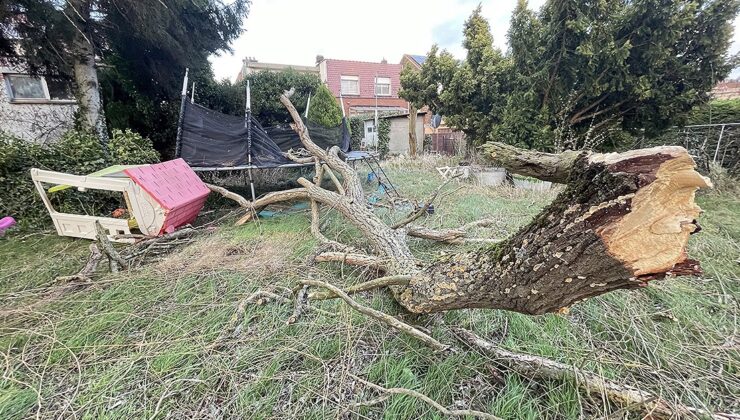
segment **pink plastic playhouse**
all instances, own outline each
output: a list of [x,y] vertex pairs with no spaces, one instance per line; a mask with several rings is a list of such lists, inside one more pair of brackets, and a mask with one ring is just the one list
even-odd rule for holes
[[[179,227],[193,222],[202,208],[210,191],[182,158],[157,164],[129,166],[114,166],[86,176],[80,176],[37,169],[31,170],[33,180],[51,216],[59,235],[92,239],[96,237],[95,222],[100,222],[103,227],[108,230],[111,239],[125,242],[130,240],[117,238],[114,236],[130,234],[133,227],[148,235],[157,235],[167,232],[172,232]],[[70,187],[76,187],[83,191],[87,189],[97,189],[122,192],[125,201],[129,218],[125,219],[74,214],[57,212],[52,205],[43,183],[56,185],[47,191],[51,193]]]

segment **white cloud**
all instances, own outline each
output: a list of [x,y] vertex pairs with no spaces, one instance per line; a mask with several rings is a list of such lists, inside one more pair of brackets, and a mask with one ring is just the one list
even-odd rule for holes
[[[330,58],[378,62],[384,57],[390,62],[398,62],[404,53],[425,54],[434,42],[461,58],[465,55],[461,43],[463,22],[478,4],[477,0],[426,0],[422,1],[400,0],[376,0],[372,2],[360,2],[336,0],[253,0],[249,15],[244,24],[245,32],[233,45],[234,54],[222,54],[211,59],[216,77],[234,79],[241,67],[242,59],[247,56],[255,57],[258,61],[302,65],[313,65],[317,54]],[[487,0],[482,2],[483,13],[491,25],[495,44],[502,49],[506,49],[506,34],[511,14],[516,4],[516,0]],[[740,51],[740,30],[736,29],[731,53]],[[539,8],[545,0],[530,0],[530,7]],[[735,28],[740,28],[740,17],[735,22]],[[732,75],[740,75],[740,69]]]

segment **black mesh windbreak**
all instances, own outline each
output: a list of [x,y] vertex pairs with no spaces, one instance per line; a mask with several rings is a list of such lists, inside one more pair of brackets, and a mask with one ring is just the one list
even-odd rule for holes
[[[228,167],[248,165],[248,153],[247,130],[243,117],[226,115],[186,101],[182,126],[181,149],[180,156],[192,167]],[[251,122],[252,156],[252,166],[268,168],[293,163],[285,157],[282,152],[302,147],[298,135],[289,127],[270,127],[265,130],[253,116]],[[346,122],[343,118],[342,125],[334,128],[324,128],[309,122],[308,128],[312,139],[322,148],[327,148],[337,144],[345,152],[349,152],[350,138]]]
[[[325,150],[336,145],[345,153],[350,151],[350,135],[347,122],[344,117],[340,126],[329,128],[321,126],[310,121],[304,121],[311,137],[312,141]],[[278,146],[281,150],[286,151],[292,149],[296,150],[303,147],[299,137],[295,131],[288,125],[282,125],[264,128],[270,137]]]
[[[206,108],[196,104],[186,103],[182,129],[181,148],[181,156],[189,165],[197,167],[221,167],[242,166],[248,164],[248,153],[247,128],[243,117],[230,116]],[[262,167],[273,167],[292,162],[283,156],[282,152],[269,137],[257,120],[251,117],[252,155],[252,165]]]

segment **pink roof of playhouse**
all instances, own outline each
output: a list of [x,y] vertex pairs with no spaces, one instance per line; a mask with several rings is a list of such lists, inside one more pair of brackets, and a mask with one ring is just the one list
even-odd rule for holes
[[180,226],[194,221],[203,205],[210,191],[182,158],[156,164],[127,169],[123,171],[138,185],[148,193],[163,208],[165,215],[165,220],[162,231],[171,232]]

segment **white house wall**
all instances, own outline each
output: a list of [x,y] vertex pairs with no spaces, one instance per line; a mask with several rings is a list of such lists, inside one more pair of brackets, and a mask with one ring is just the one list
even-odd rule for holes
[[[408,129],[409,123],[408,118],[390,118],[389,154],[408,154]],[[423,113],[417,117],[416,127],[417,147],[418,152],[422,152],[424,134]]]
[[11,69],[4,67],[0,67],[0,130],[25,140],[41,144],[45,144],[56,141],[67,131],[73,127],[75,113],[77,109],[77,104],[61,103],[11,103],[7,85],[2,73],[13,73]]

